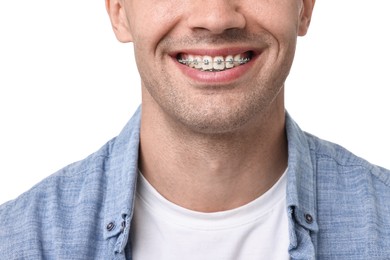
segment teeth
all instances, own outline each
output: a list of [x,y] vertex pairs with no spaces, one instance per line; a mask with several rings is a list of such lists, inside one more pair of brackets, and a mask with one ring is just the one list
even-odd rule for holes
[[216,70],[224,70],[225,68],[224,58],[221,56],[216,56],[218,57],[214,57],[213,62],[213,69]]
[[190,55],[188,57],[188,66],[194,68],[195,67],[194,56]]
[[198,56],[195,56],[194,59],[194,68],[199,69],[203,68],[202,67],[202,57]]
[[230,55],[226,57],[225,62],[226,60],[225,66],[227,69],[235,67],[234,66],[234,59],[232,55]]
[[234,63],[237,64],[241,64],[242,61],[241,56],[240,54],[236,55],[234,57]]
[[214,57],[208,56],[188,55],[187,58],[178,58],[178,62],[179,62],[192,68],[198,69],[202,71],[222,71],[226,69],[229,69],[245,64],[250,61],[251,58],[245,55],[245,59],[241,54],[234,55],[236,56],[231,55],[225,56],[227,57],[219,56]]
[[203,62],[202,69],[205,70],[212,70],[213,68],[213,61],[212,57],[208,56],[204,56],[203,58]]

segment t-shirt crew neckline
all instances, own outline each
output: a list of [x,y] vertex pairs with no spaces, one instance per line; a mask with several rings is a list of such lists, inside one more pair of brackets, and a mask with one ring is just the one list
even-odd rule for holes
[[286,176],[287,169],[275,184],[267,191],[259,197],[252,201],[244,205],[234,209],[224,211],[208,213],[193,211],[174,204],[162,196],[146,179],[140,171],[137,186],[137,196],[140,202],[144,204],[148,210],[169,224],[174,225],[193,230],[199,230],[210,231],[222,229],[232,229],[256,222],[260,222],[273,212],[281,203],[285,203],[287,179]]

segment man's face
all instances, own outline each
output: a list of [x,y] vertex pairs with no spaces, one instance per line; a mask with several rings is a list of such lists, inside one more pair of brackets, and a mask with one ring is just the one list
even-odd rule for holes
[[295,50],[297,35],[305,35],[309,22],[314,0],[193,0],[107,0],[110,15],[118,39],[122,41],[133,41],[136,59],[142,82],[144,100],[166,114],[169,119],[182,124],[196,131],[217,133],[231,131],[241,127],[269,109],[281,92],[292,63]]

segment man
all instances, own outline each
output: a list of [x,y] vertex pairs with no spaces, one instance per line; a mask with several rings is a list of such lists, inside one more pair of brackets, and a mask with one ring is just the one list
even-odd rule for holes
[[302,132],[286,112],[284,106],[284,84],[293,60],[297,37],[305,35],[310,23],[314,0],[172,1],[106,0],[106,5],[116,37],[122,42],[133,42],[142,84],[142,105],[118,137],[84,160],[64,168],[15,200],[0,207],[0,259],[312,259],[385,259],[390,257],[390,171],[370,164],[340,147]]

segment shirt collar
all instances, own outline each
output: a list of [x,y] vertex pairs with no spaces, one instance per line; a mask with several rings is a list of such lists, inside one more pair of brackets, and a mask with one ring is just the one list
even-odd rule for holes
[[104,238],[107,239],[122,233],[116,244],[116,251],[119,252],[123,251],[128,239],[128,233],[133,212],[135,189],[137,180],[138,168],[138,154],[140,135],[141,107],[139,107],[133,116],[118,136],[112,141],[108,147],[109,151],[107,151],[108,157],[104,166],[107,183],[106,197],[104,203]]
[[299,224],[309,230],[316,231],[318,230],[316,205],[316,198],[315,163],[311,155],[310,142],[306,135],[292,119],[286,111],[286,130],[288,142],[288,168],[287,175],[288,179],[287,190],[287,204],[295,219]]
[[[132,218],[138,170],[138,155],[140,135],[141,107],[139,107],[133,116],[119,135],[109,144],[107,153],[109,155],[104,166],[106,170],[107,192],[104,207],[105,211],[104,222],[106,226],[104,228],[104,237],[107,239],[122,233],[121,239],[118,239],[117,246],[117,252],[123,251],[127,241],[131,218]],[[294,218],[300,225],[309,230],[318,231],[316,207],[316,200],[315,173],[314,164],[310,151],[309,141],[306,135],[286,112],[286,129],[288,145],[287,198],[287,206],[292,213]],[[111,224],[111,229],[107,227]]]

